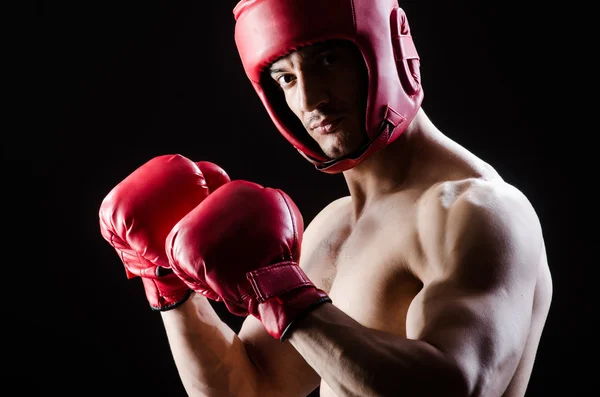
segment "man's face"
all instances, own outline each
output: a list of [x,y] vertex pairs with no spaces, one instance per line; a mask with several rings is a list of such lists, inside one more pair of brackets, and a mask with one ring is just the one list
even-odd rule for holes
[[363,144],[367,137],[365,129],[365,116],[367,96],[367,74],[364,61],[357,47],[350,42],[330,41],[309,46],[293,52],[273,63],[269,71],[271,77],[283,92],[287,105],[300,120],[310,135],[314,139],[329,158],[339,158],[351,153]]

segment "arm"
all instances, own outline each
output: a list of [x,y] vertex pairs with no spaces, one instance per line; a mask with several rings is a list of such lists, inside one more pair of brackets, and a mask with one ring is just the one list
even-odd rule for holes
[[299,322],[289,341],[333,390],[340,396],[370,395],[427,396],[501,396],[517,367],[529,331],[535,282],[542,251],[541,230],[535,213],[525,198],[512,187],[477,182],[449,203],[439,190],[432,195],[435,199],[421,209],[419,228],[423,250],[428,263],[423,279],[424,287],[411,304],[407,320],[407,339],[365,328],[329,303],[319,308]]
[[172,354],[182,382],[189,396],[211,396],[215,395],[232,396],[258,396],[260,383],[257,374],[244,350],[244,346],[228,325],[222,322],[206,298],[198,294],[194,294],[190,299],[178,308],[161,313]]
[[281,343],[266,333],[262,324],[250,316],[246,319],[238,335],[226,324],[222,322],[206,298],[195,293],[190,299],[178,308],[165,312],[161,312],[173,357],[183,384],[189,397],[200,396],[204,397],[221,396],[252,397],[287,396],[306,396],[318,386],[318,377],[289,343]]
[[[238,337],[219,319],[203,297],[197,295],[192,303],[164,316],[168,334],[179,371],[189,393],[204,396],[305,396],[318,386],[318,377],[289,344],[279,340],[293,317],[290,313],[302,311],[322,298],[323,294],[305,279],[298,285],[296,276],[302,272],[295,269],[303,235],[303,221],[298,210],[285,193],[247,181],[237,180],[228,183],[217,189],[184,217],[173,227],[165,241],[166,253],[173,272],[194,291],[212,291],[230,312],[246,318]],[[294,305],[289,303],[287,312],[271,310],[263,299],[285,287],[285,294],[294,293]],[[254,275],[252,271],[278,275],[275,280],[265,280],[260,274]],[[263,288],[261,296],[253,294],[254,283]],[[266,328],[256,318],[267,318],[270,326]]]
[[[151,308],[161,312],[171,350],[183,384],[190,396],[290,396],[290,385],[298,384],[300,393],[312,385],[316,388],[316,374],[310,372],[304,377],[300,371],[284,371],[294,366],[292,358],[303,360],[289,345],[267,339],[265,329],[252,326],[253,318],[245,323],[239,337],[219,318],[205,297],[219,299],[200,279],[194,285],[195,295],[188,286],[170,270],[170,262],[165,251],[165,238],[181,218],[202,203],[207,196],[229,182],[229,178],[225,171],[215,164],[206,161],[194,162],[180,155],[166,155],[156,157],[145,163],[117,185],[104,199],[99,210],[99,222],[102,235],[118,253],[129,278],[141,277]],[[252,364],[264,362],[266,358],[280,358],[270,371]],[[157,368],[149,363],[153,376],[157,375]],[[197,246],[196,241],[190,241],[190,250]],[[206,234],[215,238],[215,232]],[[277,374],[277,381],[271,376]]]

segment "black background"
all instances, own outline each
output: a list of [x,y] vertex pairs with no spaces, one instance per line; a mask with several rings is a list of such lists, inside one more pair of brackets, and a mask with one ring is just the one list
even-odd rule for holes
[[[233,40],[233,0],[174,2],[40,2],[36,3],[33,45],[27,51],[35,58],[27,71],[35,89],[28,119],[35,121],[34,133],[11,138],[23,140],[22,146],[4,146],[4,161],[27,176],[6,180],[15,206],[7,208],[6,222],[14,216],[27,220],[12,223],[21,272],[4,278],[7,293],[5,317],[17,336],[6,340],[10,366],[4,377],[14,381],[13,395],[71,395],[184,396],[158,313],[149,310],[139,280],[127,280],[118,257],[99,232],[97,212],[102,199],[116,183],[153,156],[176,152],[196,160],[207,160],[222,165],[233,179],[246,179],[281,188],[294,197],[308,223],[326,203],[348,193],[342,176],[317,172],[277,132],[244,74]],[[576,395],[577,353],[573,325],[578,321],[572,308],[579,287],[571,270],[574,251],[568,247],[572,234],[567,228],[570,191],[565,182],[570,160],[565,141],[550,138],[558,133],[556,96],[560,66],[556,61],[559,10],[485,1],[403,1],[420,57],[425,96],[423,107],[435,124],[445,133],[493,165],[507,181],[521,189],[534,204],[542,223],[556,292],[527,396]],[[227,315],[221,306],[214,307],[235,330],[241,320]],[[25,203],[26,211],[12,210]],[[561,393],[568,383],[570,393]]]

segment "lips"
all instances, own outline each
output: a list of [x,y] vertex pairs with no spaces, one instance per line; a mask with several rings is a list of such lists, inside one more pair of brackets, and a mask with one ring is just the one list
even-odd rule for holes
[[330,119],[326,119],[322,121],[319,123],[315,123],[310,126],[314,131],[318,133],[325,134],[333,132],[340,124],[343,119],[342,117],[338,117],[340,118]]

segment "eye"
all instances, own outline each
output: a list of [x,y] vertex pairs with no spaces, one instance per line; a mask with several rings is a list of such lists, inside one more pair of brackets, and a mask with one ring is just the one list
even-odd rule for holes
[[289,84],[294,80],[294,76],[290,74],[282,74],[284,75],[277,76],[275,79],[278,84],[283,87]]
[[338,56],[340,55],[335,52],[328,52],[323,54],[320,58],[320,62],[324,65],[326,66],[330,66],[334,64],[338,61],[340,57]]

